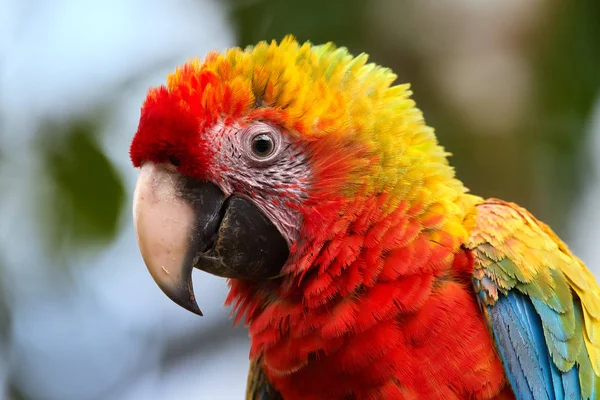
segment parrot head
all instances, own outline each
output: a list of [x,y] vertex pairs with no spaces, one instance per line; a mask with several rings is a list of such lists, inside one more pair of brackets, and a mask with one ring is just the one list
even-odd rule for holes
[[396,77],[390,70],[367,63],[367,55],[353,57],[345,49],[329,44],[318,46],[300,44],[289,35],[280,43],[261,43],[245,50],[234,48],[222,53],[212,52],[202,61],[192,60],[169,75],[166,85],[150,89],[142,107],[139,126],[131,145],[130,154],[134,166],[140,169],[134,196],[134,223],[141,254],[150,273],[163,292],[180,306],[201,315],[193,293],[191,275],[194,267],[218,276],[253,284],[268,281],[296,282],[318,263],[319,250],[341,232],[365,232],[368,228],[369,205],[363,199],[380,199],[375,206],[382,215],[389,214],[402,204],[420,197],[422,183],[442,176],[451,180],[453,175],[431,129],[424,124],[420,111],[415,108],[407,85],[391,86]]

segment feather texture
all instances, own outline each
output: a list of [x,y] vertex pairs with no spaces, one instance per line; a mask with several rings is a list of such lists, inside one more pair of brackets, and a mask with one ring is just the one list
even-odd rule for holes
[[[399,205],[396,213],[376,215],[379,207],[369,205],[381,200],[376,198],[352,200],[356,210],[348,204],[342,209],[353,217],[342,229],[334,227],[326,230],[332,235],[314,256],[315,262],[297,286],[286,286],[285,277],[270,283],[272,288],[240,281],[233,281],[229,300],[234,302],[234,313],[246,315],[251,341],[251,359],[261,359],[258,376],[266,376],[285,398],[333,399],[346,397],[382,399],[425,398],[464,398],[487,399],[511,398],[504,388],[506,384],[502,368],[470,287],[473,260],[461,247],[456,237],[440,228],[446,226],[444,218],[438,219],[438,228],[425,227],[420,217],[427,223],[431,218],[427,208]],[[363,219],[362,212],[368,212],[371,218],[359,236],[358,251],[346,250],[351,242],[348,229]],[[344,220],[337,208],[334,226]],[[325,217],[321,223],[331,221]],[[266,298],[268,293],[277,293]]]
[[[301,44],[289,36],[280,42],[262,42],[245,50],[234,48],[189,62],[170,75],[165,86],[151,89],[144,103],[139,127],[130,151],[135,167],[146,161],[163,162],[173,153],[180,159],[179,173],[240,192],[257,202],[267,199],[271,207],[286,207],[300,218],[283,222],[296,225],[288,259],[277,278],[263,281],[229,280],[230,290],[226,303],[232,305],[235,321],[247,324],[251,340],[248,400],[339,399],[514,399],[596,399],[600,393],[600,290],[591,274],[548,227],[514,204],[471,196],[456,177],[444,151],[412,99],[408,85],[392,85],[397,76],[388,69],[367,62],[367,55],[354,56],[330,43],[320,46]],[[294,182],[274,182],[269,170],[257,168],[246,171],[245,179],[231,181],[232,154],[224,154],[224,140],[259,121],[275,127],[297,151],[288,156],[303,168],[292,171]]]
[[246,398],[248,400],[283,400],[281,395],[272,385],[269,381],[262,367],[262,357],[257,357],[251,361],[248,377],[247,385]]
[[593,335],[600,327],[597,311],[600,304],[600,290],[591,274],[550,229],[522,208],[514,204],[493,199],[478,204],[468,220],[472,230],[466,245],[473,253],[475,261],[474,285],[505,365],[506,372],[519,399],[596,399],[600,388],[600,376],[598,369],[599,342]]

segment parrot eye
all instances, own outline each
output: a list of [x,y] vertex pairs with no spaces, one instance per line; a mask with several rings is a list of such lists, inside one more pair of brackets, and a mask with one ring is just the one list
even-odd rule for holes
[[273,153],[275,146],[274,140],[269,133],[261,133],[253,137],[251,147],[252,145],[252,150],[253,154],[259,158],[265,158],[269,156]]
[[250,159],[249,161],[258,165],[263,165],[270,164],[277,156],[281,148],[282,140],[281,134],[277,128],[269,124],[262,122],[254,122],[241,132],[245,155]]

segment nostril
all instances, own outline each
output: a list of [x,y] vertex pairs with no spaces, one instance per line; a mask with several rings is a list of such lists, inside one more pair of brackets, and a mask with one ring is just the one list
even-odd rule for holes
[[168,159],[171,164],[177,167],[180,166],[181,162],[179,158],[173,155],[170,155]]

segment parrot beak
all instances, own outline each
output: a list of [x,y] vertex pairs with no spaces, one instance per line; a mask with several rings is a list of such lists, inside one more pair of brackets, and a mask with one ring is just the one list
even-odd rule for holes
[[226,198],[222,191],[213,183],[196,180],[180,174],[168,165],[145,162],[141,167],[134,195],[133,209],[135,230],[141,254],[152,277],[163,292],[177,304],[198,315],[203,315],[195,300],[191,276],[194,267],[221,277],[251,280],[269,279],[278,275],[289,255],[287,242],[272,222],[248,199],[235,195]]

